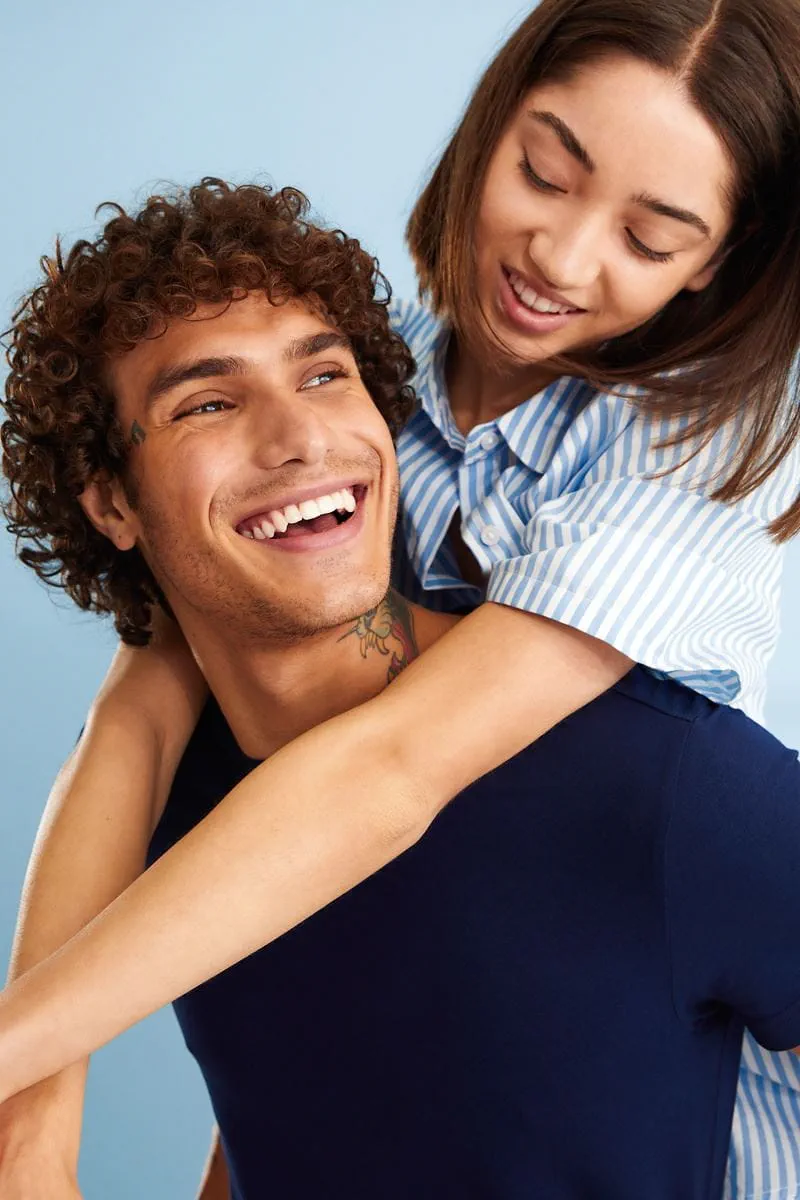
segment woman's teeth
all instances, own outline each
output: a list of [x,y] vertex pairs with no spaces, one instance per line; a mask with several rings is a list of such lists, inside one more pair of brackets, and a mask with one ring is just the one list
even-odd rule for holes
[[512,271],[508,271],[508,279],[511,287],[520,301],[525,307],[537,312],[563,315],[575,312],[580,310],[553,302],[540,295],[526,283],[524,279]]
[[269,540],[277,534],[285,534],[289,526],[305,520],[312,520],[323,515],[338,512],[353,513],[357,505],[352,489],[345,488],[338,491],[301,502],[297,505],[289,504],[278,510],[273,510],[261,517],[249,520],[239,530],[243,536],[257,540]]

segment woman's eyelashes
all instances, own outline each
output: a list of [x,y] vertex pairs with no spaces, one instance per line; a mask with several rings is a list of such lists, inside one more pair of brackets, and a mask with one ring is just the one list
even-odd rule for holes
[[[527,182],[540,192],[547,194],[567,194],[567,189],[548,180],[539,175],[533,167],[526,153],[518,165]],[[671,261],[675,255],[675,251],[658,251],[641,241],[630,229],[626,229],[625,233],[629,245],[636,255],[656,263],[665,263]]]
[[545,179],[534,170],[526,154],[523,157],[519,164],[520,169],[524,177],[538,190],[547,193],[558,193],[565,194],[567,190]]
[[675,251],[658,251],[643,243],[629,228],[626,232],[629,242],[637,253],[653,262],[664,263],[672,260],[675,255]]
[[[177,421],[193,416],[212,415],[237,407],[228,397],[214,396],[193,403],[175,414],[172,420]],[[351,373],[341,366],[330,366],[321,370],[317,370],[300,384],[298,390],[305,391],[323,387],[338,380],[350,378]]]

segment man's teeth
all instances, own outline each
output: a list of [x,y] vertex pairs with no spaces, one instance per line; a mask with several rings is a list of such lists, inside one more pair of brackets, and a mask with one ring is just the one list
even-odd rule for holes
[[285,533],[289,525],[316,518],[322,515],[340,511],[351,513],[355,511],[357,503],[351,487],[295,504],[288,504],[281,509],[271,511],[242,530],[242,535],[257,540],[267,540],[273,538],[276,533]]
[[521,302],[528,308],[541,313],[564,314],[570,313],[577,310],[564,305],[557,304],[540,295],[532,288],[520,276],[513,272],[509,272],[509,281],[513,290]]

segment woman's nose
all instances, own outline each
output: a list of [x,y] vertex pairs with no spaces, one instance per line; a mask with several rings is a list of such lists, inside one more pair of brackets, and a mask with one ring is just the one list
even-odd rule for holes
[[584,298],[577,294],[584,291],[594,283],[598,276],[602,259],[602,241],[603,233],[599,219],[579,221],[563,221],[548,228],[537,230],[531,238],[529,245],[529,255],[532,262],[549,285],[577,303]]

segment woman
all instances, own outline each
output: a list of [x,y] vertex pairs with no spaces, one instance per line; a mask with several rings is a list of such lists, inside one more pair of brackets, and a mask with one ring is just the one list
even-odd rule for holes
[[[29,981],[28,988],[62,985],[84,1006],[84,1027],[77,1036],[50,1039],[27,1076],[10,1067],[8,1077],[19,1087],[80,1057],[133,1021],[287,929],[408,845],[452,795],[616,681],[634,659],[717,698],[759,711],[766,655],[774,643],[778,551],[767,531],[784,540],[798,527],[793,451],[799,410],[785,401],[800,334],[799,53],[796,13],[787,0],[732,4],[688,0],[665,9],[624,0],[545,0],[502,49],[482,81],[410,221],[409,240],[432,312],[399,306],[398,325],[418,359],[422,406],[400,441],[407,590],[447,607],[479,606],[375,701],[307,735],[256,770],[185,845],[177,847],[70,950]],[[197,711],[196,684],[176,645],[149,656],[120,655],[72,776],[54,802],[58,827],[44,851],[15,971],[24,972],[108,903],[140,869],[153,787],[167,782]],[[113,835],[112,866],[65,906],[60,863],[73,858],[104,782],[119,760],[139,765],[139,816]],[[157,910],[164,930],[135,990],[109,1001],[97,982]],[[350,762],[357,751],[369,794],[386,802],[365,811],[376,833],[353,868],[351,827],[336,807],[351,795]],[[297,810],[331,833],[326,846],[305,850],[303,879],[262,882],[264,845],[280,858],[303,841]],[[206,871],[221,829],[240,846],[233,880]],[[762,1195],[770,1184],[767,1152],[756,1180],[753,1156],[734,1165],[734,1182]],[[201,904],[236,915],[214,943],[199,933]],[[774,1111],[759,1117],[752,1083],[743,1090],[763,1130],[780,1144]],[[62,896],[59,920],[43,926],[36,914]],[[380,753],[364,755],[370,729],[381,730]],[[74,972],[81,946],[95,948],[82,976]],[[618,395],[605,389],[629,385],[640,415]],[[189,896],[191,917],[163,918]],[[180,962],[169,962],[171,943],[183,945]],[[387,777],[386,754],[394,754],[399,771]],[[465,701],[456,712],[449,703],[457,686]],[[475,703],[464,687],[467,662]]]

